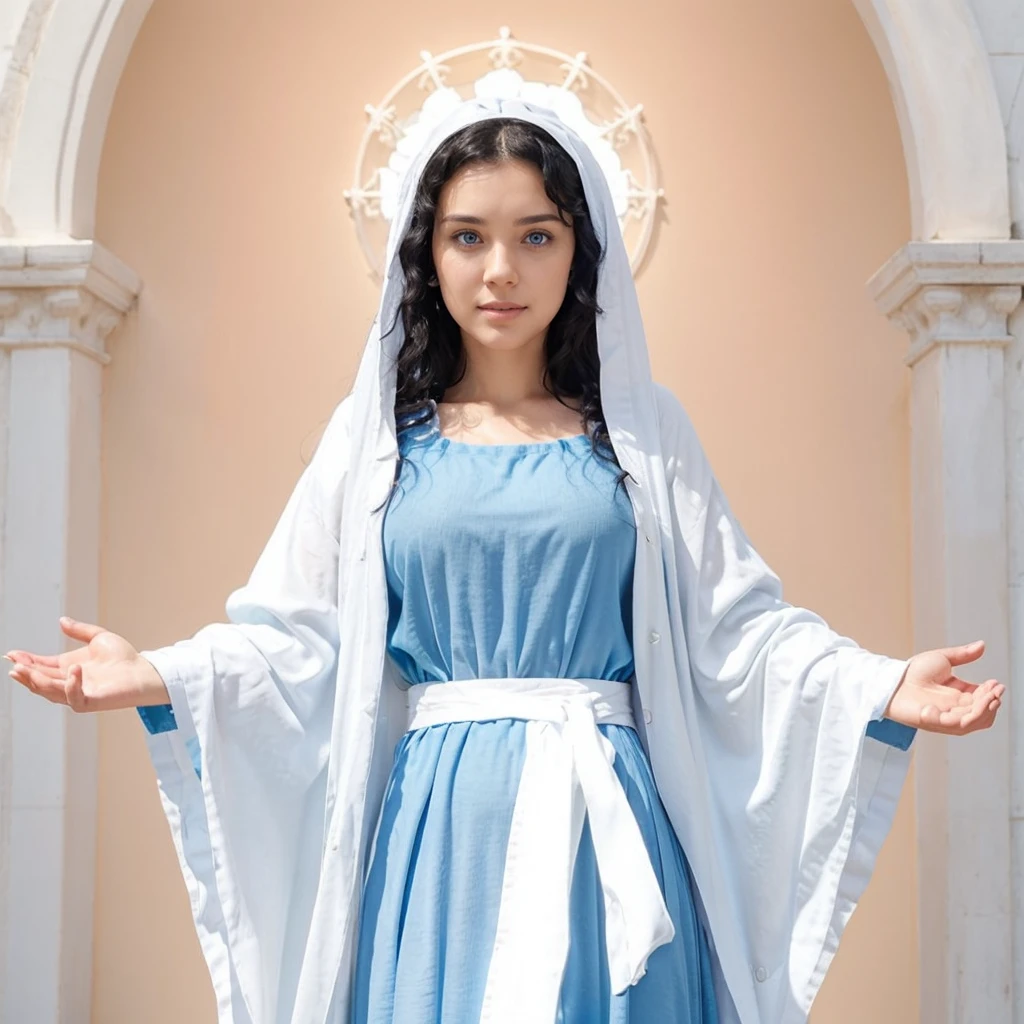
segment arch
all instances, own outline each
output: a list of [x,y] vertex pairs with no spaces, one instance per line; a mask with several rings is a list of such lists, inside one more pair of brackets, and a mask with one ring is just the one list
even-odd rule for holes
[[[881,58],[891,88],[903,142],[911,196],[914,240],[1009,238],[1010,218],[1006,142],[996,91],[980,31],[966,0],[852,0]],[[8,235],[21,236],[67,236],[90,239],[94,229],[97,173],[106,126],[116,84],[152,0],[38,0],[25,18],[29,39],[18,39],[28,67],[11,67],[0,92],[0,177],[5,183],[2,207]]]
[[19,36],[21,67],[12,62],[0,93],[0,180],[4,185],[0,224],[6,233],[18,238],[55,237],[92,238],[94,230],[97,176],[108,117],[119,78],[152,0],[37,0],[30,5]]
[[967,0],[852,0],[883,63],[896,109],[910,185],[913,239],[917,241],[1003,239],[1010,238],[1010,210],[1006,139],[996,89],[983,39]]

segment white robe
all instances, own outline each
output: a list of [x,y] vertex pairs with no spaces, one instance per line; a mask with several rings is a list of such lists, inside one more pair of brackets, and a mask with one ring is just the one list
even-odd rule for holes
[[[608,188],[590,150],[549,112],[517,101],[468,101],[439,128],[407,174],[392,230],[382,299],[352,393],[339,404],[247,584],[227,599],[228,623],[208,625],[190,639],[146,654],[166,681],[179,729],[146,737],[218,1002],[220,1024],[321,1024],[348,1019],[363,870],[396,744],[406,727],[404,696],[386,653],[387,601],[379,508],[387,497],[396,463],[394,360],[404,336],[397,313],[403,282],[396,251],[409,222],[412,194],[428,155],[454,130],[480,118],[512,115],[543,126],[576,159],[605,256],[600,273],[598,334],[603,409],[638,525],[633,607],[636,720],[664,804],[691,866],[714,948],[716,980],[723,1021],[762,1024],[803,1023],[890,826],[911,755],[866,736],[867,724],[882,713],[907,664],[871,653],[831,631],[816,614],[784,603],[778,579],[752,548],[721,492],[686,413],[670,391],[652,381],[637,297]],[[187,744],[198,738],[202,776],[193,771]]]

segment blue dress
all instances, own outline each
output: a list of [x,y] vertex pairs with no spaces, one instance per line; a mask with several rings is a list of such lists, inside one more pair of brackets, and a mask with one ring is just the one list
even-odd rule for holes
[[[400,432],[401,470],[384,518],[383,535],[389,601],[388,654],[411,684],[498,677],[574,677],[629,681],[633,675],[631,612],[636,529],[630,503],[613,464],[594,455],[585,435],[548,442],[489,446],[454,442],[440,435],[436,414],[429,423]],[[478,1020],[496,927],[506,847],[523,758],[526,722],[508,719],[429,726],[406,734],[398,745],[366,873],[356,970],[352,1024],[469,1024]],[[611,995],[604,941],[604,907],[592,843],[586,826],[578,850],[571,892],[571,939],[557,1019],[562,1024],[710,1024],[717,1021],[707,942],[696,913],[687,863],[657,793],[648,760],[632,727],[600,725],[616,752],[614,767],[638,822],[675,929],[675,939],[650,955],[646,976],[620,996]]]

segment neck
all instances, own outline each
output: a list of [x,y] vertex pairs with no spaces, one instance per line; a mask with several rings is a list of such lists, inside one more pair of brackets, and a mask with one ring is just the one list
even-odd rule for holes
[[445,393],[444,402],[473,403],[487,403],[497,410],[513,408],[525,402],[550,396],[542,385],[546,368],[542,336],[536,343],[512,350],[502,350],[482,345],[464,337],[463,341],[466,359],[466,371],[462,379]]

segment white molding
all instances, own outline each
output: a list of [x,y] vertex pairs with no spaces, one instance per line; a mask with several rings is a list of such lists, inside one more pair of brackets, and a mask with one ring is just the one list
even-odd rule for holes
[[139,276],[96,241],[66,238],[46,241],[28,242],[0,239],[0,288],[72,286],[82,286],[123,314],[129,309],[140,289]]
[[1001,240],[910,242],[894,254],[869,280],[868,287],[884,315],[888,315],[907,299],[917,287],[924,285],[995,285],[1024,283],[1024,241]]
[[0,243],[0,349],[24,349],[57,346],[75,350],[103,364],[110,360],[105,347],[106,338],[133,304],[141,286],[138,276],[97,243],[89,241],[66,241],[33,245]]
[[895,254],[869,281],[868,287],[882,313],[910,333],[911,345],[905,360],[911,367],[940,343],[967,343],[1005,347],[1011,343],[1007,319],[1019,304],[1024,283],[1024,241],[995,241],[910,243]]

